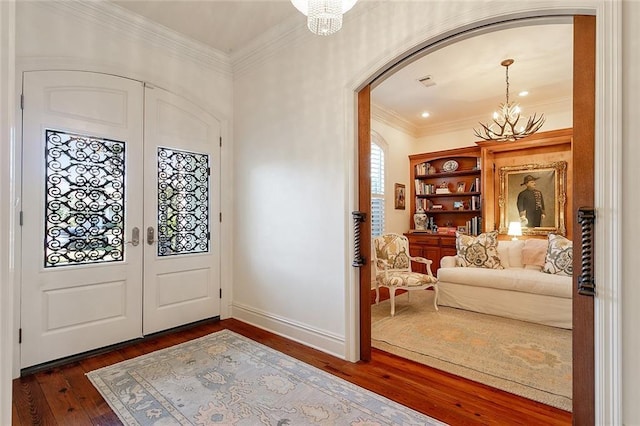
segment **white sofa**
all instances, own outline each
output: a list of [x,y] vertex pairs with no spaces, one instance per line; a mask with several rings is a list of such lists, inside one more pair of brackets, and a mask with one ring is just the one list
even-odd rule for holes
[[[545,273],[539,264],[523,264],[524,241],[502,241],[498,241],[498,256],[504,269],[492,269],[472,267],[461,267],[456,255],[441,258],[441,266],[437,273],[440,288],[438,305],[446,306],[568,329],[572,329],[572,278],[568,276]],[[525,258],[531,260],[531,251],[527,246]]]

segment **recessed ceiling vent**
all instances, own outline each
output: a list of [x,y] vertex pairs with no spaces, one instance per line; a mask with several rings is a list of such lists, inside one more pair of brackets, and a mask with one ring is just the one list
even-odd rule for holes
[[423,86],[428,87],[434,86],[437,84],[436,83],[431,75],[429,75],[418,79],[418,82],[422,84]]

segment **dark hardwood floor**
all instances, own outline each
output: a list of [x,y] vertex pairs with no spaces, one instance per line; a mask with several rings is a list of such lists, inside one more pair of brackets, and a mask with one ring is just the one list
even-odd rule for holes
[[572,414],[436,370],[374,349],[371,362],[351,363],[232,319],[204,324],[158,336],[102,354],[93,356],[61,366],[48,369],[13,380],[13,425],[121,425],[119,420],[85,375],[89,371],[140,355],[190,340],[223,329],[229,329],[321,369],[451,425],[485,424],[490,425],[570,425]]

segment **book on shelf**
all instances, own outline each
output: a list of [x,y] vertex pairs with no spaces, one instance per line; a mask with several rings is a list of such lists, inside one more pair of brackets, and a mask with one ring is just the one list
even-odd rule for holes
[[456,227],[452,227],[442,226],[443,227],[438,227],[437,232],[437,234],[448,234],[452,235],[456,233],[457,229]]
[[470,206],[471,210],[480,210],[481,208],[481,200],[480,196],[475,195],[471,197],[471,202]]
[[418,175],[425,175],[429,174],[430,168],[431,166],[429,162],[423,162],[425,163],[420,163],[415,165],[415,174]]
[[414,183],[415,187],[416,195],[429,195],[434,193],[435,188],[433,184],[430,184],[426,183],[419,179],[416,179]]
[[473,235],[476,236],[482,233],[482,219],[480,216],[476,216],[465,222],[466,223],[467,231],[469,235]]

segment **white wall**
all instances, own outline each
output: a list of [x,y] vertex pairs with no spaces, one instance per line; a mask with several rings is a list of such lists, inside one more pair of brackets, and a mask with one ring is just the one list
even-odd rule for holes
[[[402,234],[409,230],[410,218],[410,198],[409,196],[411,189],[410,185],[409,160],[408,156],[412,149],[415,142],[413,137],[386,124],[378,121],[372,120],[371,125],[371,129],[376,132],[386,143],[388,148],[385,159],[385,232],[390,232]],[[394,188],[395,183],[405,184],[405,209],[395,209]]]
[[640,159],[640,145],[637,140],[640,130],[640,106],[637,98],[640,91],[640,30],[640,1],[624,1],[622,25],[623,31],[622,70],[623,102],[622,106],[623,172],[622,205],[624,214],[622,224],[623,236],[622,259],[622,291],[621,298],[623,302],[622,321],[623,334],[622,341],[623,398],[621,402],[623,409],[623,425],[640,425],[640,363],[639,359],[640,349],[640,332],[638,326],[640,322],[640,286],[637,267],[639,258],[638,245],[640,238],[640,228],[638,224],[638,213],[640,209],[640,197],[638,197],[637,172]]

